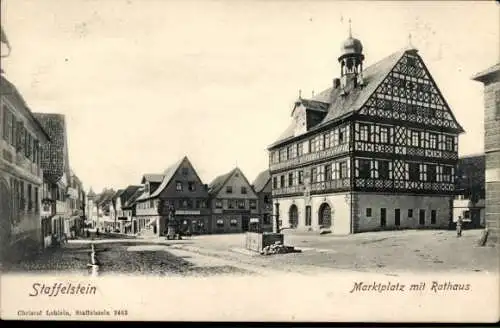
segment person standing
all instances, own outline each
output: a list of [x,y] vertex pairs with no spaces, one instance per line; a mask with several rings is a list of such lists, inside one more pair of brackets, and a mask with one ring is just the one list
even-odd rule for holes
[[457,236],[457,237],[461,237],[462,236],[462,232],[463,222],[462,216],[459,216],[457,220],[456,226]]

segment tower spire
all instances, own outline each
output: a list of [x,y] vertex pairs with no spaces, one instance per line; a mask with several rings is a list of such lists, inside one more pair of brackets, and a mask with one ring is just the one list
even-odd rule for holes
[[352,38],[352,32],[351,19],[349,18],[348,22],[349,26],[348,30],[349,38]]
[[408,35],[408,46],[409,48],[413,48],[412,40],[412,36],[411,31]]

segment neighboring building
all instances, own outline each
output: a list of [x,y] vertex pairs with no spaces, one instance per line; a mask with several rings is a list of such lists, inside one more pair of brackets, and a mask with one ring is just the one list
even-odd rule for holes
[[144,192],[144,188],[143,186],[139,186],[139,187],[131,196],[131,197],[124,202],[122,207],[123,211],[123,215],[126,217],[128,222],[132,222],[132,228],[131,232],[135,234],[136,234],[140,231],[137,219],[136,212],[136,202],[137,198],[141,196]]
[[98,225],[98,218],[97,213],[96,198],[97,196],[91,187],[89,191],[86,196],[86,214],[88,222],[90,222],[92,228],[96,228]]
[[499,63],[476,75],[473,79],[484,83],[484,98],[485,114],[484,118],[485,136],[485,142],[484,144],[486,161],[485,168],[486,196],[485,213],[486,225],[489,230],[489,235],[488,240],[498,244],[500,237],[500,63]]
[[453,204],[453,221],[455,224],[459,216],[463,218],[467,228],[479,228],[485,226],[485,155],[476,155],[474,156],[466,156],[459,158],[456,176],[456,195]]
[[252,187],[240,169],[236,167],[228,173],[216,177],[209,186],[210,207],[212,214],[212,220],[211,231],[214,233],[233,233],[249,231],[250,219],[259,217],[258,198]]
[[41,146],[49,141],[50,137],[33,115],[15,86],[6,79],[2,73],[0,77],[0,209],[0,248],[2,255],[10,255],[14,258],[20,255],[15,250],[26,250],[32,246],[36,249],[43,245],[41,228],[40,209],[41,192],[43,181],[43,173],[41,167]]
[[125,211],[124,207],[127,202],[140,188],[140,186],[129,185],[126,189],[120,191],[115,201],[116,218],[118,222],[118,227],[121,233],[129,233],[133,231],[132,222],[132,215],[128,216]]
[[272,193],[271,176],[268,169],[258,174],[258,175],[254,181],[252,186],[258,198],[257,204],[258,206],[258,210],[262,231],[273,231],[272,221],[273,223],[272,216],[273,211],[272,202]]
[[455,170],[458,158],[458,135],[463,132],[420,55],[413,47],[394,53],[369,67],[365,67],[362,43],[350,35],[342,45],[339,60],[340,78],[334,78],[332,86],[308,100],[299,97],[292,112],[293,121],[279,139],[269,147],[273,200],[284,226],[307,230],[327,229],[336,235],[387,229],[435,227],[448,227],[452,212]]
[[77,234],[83,233],[83,229],[85,226],[86,217],[85,216],[86,201],[86,197],[82,182],[75,174],[72,169],[70,171],[70,180],[67,194],[69,199],[69,206],[71,213],[70,221],[69,225],[75,227]]
[[42,194],[42,233],[44,237],[44,244],[46,248],[52,244],[52,236],[61,237],[65,234],[70,237],[71,231],[70,219],[72,216],[68,194],[68,190],[71,176],[69,163],[67,138],[65,118],[63,114],[45,113],[34,113],[34,115],[50,136],[50,142],[46,143],[42,145],[43,155],[41,159],[44,180]]
[[98,223],[97,227],[102,231],[104,230],[111,231],[115,230],[115,221],[113,217],[113,209],[112,198],[116,192],[112,189],[103,188],[105,189],[101,193],[97,195],[96,200],[96,205],[97,219]]
[[111,199],[111,207],[110,216],[113,220],[114,221],[114,225],[113,226],[115,230],[120,230],[120,227],[121,225],[118,219],[118,213],[116,205],[117,205],[117,200],[121,194],[124,190],[125,189],[118,189],[114,194]]
[[167,222],[168,214],[166,210],[171,205],[175,210],[175,218],[181,230],[193,233],[206,233],[209,226],[210,214],[207,204],[208,200],[207,186],[203,184],[196,171],[186,156],[179,161],[164,171],[160,185],[153,190],[150,183],[146,183],[144,192],[136,201],[136,219],[141,230],[147,229],[155,235],[162,236],[166,234],[167,230]]

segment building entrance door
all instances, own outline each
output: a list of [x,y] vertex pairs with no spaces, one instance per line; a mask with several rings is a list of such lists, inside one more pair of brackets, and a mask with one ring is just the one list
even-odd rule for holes
[[242,229],[245,233],[246,232],[249,230],[249,216],[244,215],[243,217],[242,215]]
[[400,226],[400,209],[395,209],[394,216],[395,220],[395,224],[396,226]]

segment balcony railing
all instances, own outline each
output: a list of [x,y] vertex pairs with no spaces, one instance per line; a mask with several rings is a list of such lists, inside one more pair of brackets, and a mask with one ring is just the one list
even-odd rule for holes
[[334,146],[324,150],[310,153],[302,155],[293,159],[290,159],[283,162],[272,164],[269,166],[272,171],[280,170],[299,165],[304,164],[315,161],[332,157],[349,151],[349,143],[345,143],[340,145]]

